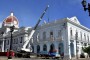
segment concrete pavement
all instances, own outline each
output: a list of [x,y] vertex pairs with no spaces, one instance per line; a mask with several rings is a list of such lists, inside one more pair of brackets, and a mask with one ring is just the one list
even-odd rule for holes
[[[0,60],[53,60],[51,59],[46,59],[34,58],[16,58],[8,59],[8,58],[4,56],[0,56]],[[54,60],[55,60],[55,59],[54,58]]]

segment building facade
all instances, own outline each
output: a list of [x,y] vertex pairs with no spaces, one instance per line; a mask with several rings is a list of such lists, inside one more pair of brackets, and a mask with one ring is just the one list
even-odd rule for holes
[[14,26],[14,30],[12,34],[13,35],[12,38],[12,47],[11,45],[13,51],[14,49],[15,53],[16,51],[20,51],[23,46],[23,44],[24,44],[26,40],[28,40],[29,33],[27,33],[31,31],[31,27],[20,27],[19,29],[19,24],[18,20],[13,14],[12,12],[10,16],[9,16],[5,19],[4,20],[2,24],[2,27],[0,29],[0,51],[3,52],[7,52],[10,48],[11,43],[10,45],[11,38],[11,34],[10,30],[11,32],[10,27],[13,26]]
[[[59,54],[64,54],[65,59],[66,58],[70,58],[70,59],[74,57],[76,57],[77,54],[79,58],[80,56],[80,54],[83,53],[82,48],[83,47],[88,47],[86,46],[90,45],[90,29],[89,29],[82,25],[80,23],[76,17],[71,17],[73,18],[66,18],[58,20],[57,20],[47,23],[46,22],[41,25],[39,25],[31,40],[30,39],[30,43],[32,47],[34,53],[39,53],[41,51],[48,51],[56,49],[57,50]],[[3,21],[2,26],[0,29],[0,50],[1,52],[5,52],[9,50],[10,49],[10,45],[11,37],[10,27],[14,25],[15,27],[13,33],[12,48],[12,50],[16,51],[20,51],[20,50],[23,46],[26,41],[28,40],[28,35],[29,37],[31,30],[34,28],[28,27],[19,27],[19,23],[17,18],[13,15],[13,14],[12,12],[10,16],[9,16]]]
[[54,21],[49,23],[45,23],[39,26],[35,33],[33,37],[33,41],[34,41],[32,44],[34,48],[34,52],[37,53],[39,53],[41,51],[48,51],[48,53],[51,49],[55,49],[57,50],[59,54],[64,54],[64,57],[67,58],[69,57],[70,59],[77,56],[80,57],[80,54],[83,53],[82,48],[83,47],[88,47],[86,46],[90,45],[90,29],[89,29],[82,25],[80,23],[76,17],[71,17],[73,18],[66,18],[59,20]]

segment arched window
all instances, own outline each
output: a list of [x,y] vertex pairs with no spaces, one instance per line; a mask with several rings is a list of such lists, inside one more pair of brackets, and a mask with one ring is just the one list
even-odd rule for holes
[[75,37],[76,40],[78,40],[78,32],[76,32]]
[[47,47],[45,43],[43,46],[43,51],[47,51]]
[[16,44],[18,44],[18,38],[16,38]]
[[9,45],[9,40],[7,40],[7,45]]
[[62,35],[62,31],[60,29],[58,32],[58,37],[61,37]]
[[51,44],[50,47],[50,52],[54,52],[53,51],[55,48],[54,44]]
[[34,46],[32,44],[32,52],[34,52]]
[[70,35],[72,36],[72,28],[70,31]]
[[81,39],[82,41],[82,32],[80,32]]
[[38,41],[39,43],[40,36],[39,31],[36,36],[37,43]]
[[0,39],[0,44],[1,46],[2,42]]
[[20,43],[22,43],[23,37],[20,37]]
[[65,53],[64,52],[64,47],[63,43],[59,43],[58,48],[58,50],[59,54]]
[[89,36],[87,36],[87,39],[89,43]]
[[86,36],[84,32],[84,38],[86,42]]
[[53,37],[53,31],[50,32],[50,37]]
[[46,32],[43,32],[43,39],[46,39]]
[[74,44],[71,42],[70,44],[71,56],[74,57],[75,56],[74,51]]
[[41,46],[37,45],[37,53],[41,52],[40,51],[40,47]]

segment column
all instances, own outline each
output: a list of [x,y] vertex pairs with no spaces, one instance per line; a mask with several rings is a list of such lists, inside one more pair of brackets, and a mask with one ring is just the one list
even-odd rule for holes
[[71,55],[70,44],[70,40],[64,40],[64,54],[65,58],[67,58],[71,59]]
[[80,57],[81,52],[82,48],[81,43],[79,40],[78,49],[79,47],[78,52],[78,57]]
[[45,44],[47,45],[47,50],[49,53],[50,48],[50,44],[49,43]]
[[37,53],[37,45],[34,45],[34,53]]
[[43,44],[40,44],[40,51],[43,51]]
[[74,42],[74,54],[76,58],[76,40],[74,40],[73,44]]
[[55,48],[57,51],[58,54],[58,42],[54,42]]
[[71,53],[70,44],[70,40],[68,41],[69,47],[69,57],[71,60]]
[[4,52],[4,39],[3,37],[2,46],[2,52]]

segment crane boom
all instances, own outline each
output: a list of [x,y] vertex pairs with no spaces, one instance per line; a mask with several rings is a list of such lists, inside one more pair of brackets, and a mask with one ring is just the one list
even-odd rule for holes
[[35,31],[39,24],[46,12],[49,6],[49,4],[45,9],[41,16],[40,17],[37,23],[31,32],[28,38],[30,40],[27,40],[24,44],[22,49],[20,50],[28,51],[32,51],[30,49],[26,49],[26,47],[31,39]]

